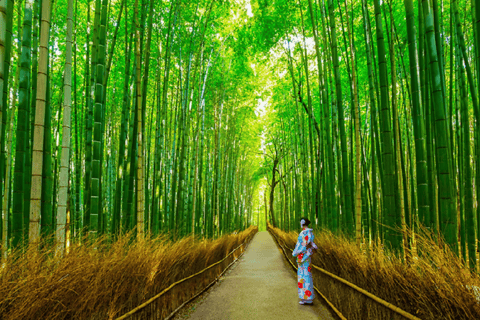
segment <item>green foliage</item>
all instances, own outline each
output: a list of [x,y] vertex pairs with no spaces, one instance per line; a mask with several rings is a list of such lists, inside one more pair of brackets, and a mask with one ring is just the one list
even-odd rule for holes
[[[478,112],[473,93],[478,92],[479,78],[476,18],[470,2],[458,1],[458,18],[454,19],[454,3],[386,1],[371,3],[367,1],[203,0],[197,2],[174,0],[153,3],[152,20],[149,24],[149,1],[139,1],[141,84],[135,83],[133,3],[98,1],[77,0],[74,19],[75,57],[72,110],[76,115],[72,125],[72,150],[69,185],[75,187],[75,217],[97,230],[89,214],[98,215],[99,230],[132,229],[137,223],[137,179],[138,129],[143,136],[146,231],[184,235],[191,231],[210,237],[245,228],[254,221],[273,220],[284,230],[296,230],[298,216],[312,216],[315,225],[350,234],[355,221],[352,215],[355,179],[361,177],[363,236],[369,240],[377,236],[399,248],[400,236],[380,227],[420,221],[447,234],[450,246],[456,240],[455,207],[475,221],[479,191],[475,151],[479,151],[478,134],[466,135],[465,126],[460,132],[457,94],[462,72],[468,75],[464,101],[466,115],[474,117],[469,132],[477,132]],[[22,188],[28,189],[28,160],[31,156],[33,112],[27,111],[36,92],[35,62],[39,35],[34,22],[31,39],[17,26],[31,15],[23,6],[9,25],[14,44],[22,42],[24,54],[14,53],[15,44],[4,47],[12,56],[2,97],[3,104],[12,103],[5,93],[18,97],[15,134],[13,187],[19,193],[13,196],[14,212],[21,212]],[[44,140],[52,143],[51,154],[45,155],[45,180],[58,186],[62,117],[67,2],[56,2],[52,14],[48,92],[51,128]],[[360,117],[360,147],[354,140],[352,81],[357,82]],[[392,65],[396,71],[396,113],[398,117],[400,146],[392,138]],[[49,221],[56,215],[56,188],[43,199]],[[141,128],[136,128],[136,102],[137,84],[142,94]],[[405,216],[400,215],[397,185],[404,180]],[[27,217],[14,216],[15,240],[20,238]],[[80,236],[79,223],[70,225],[70,239]],[[361,150],[361,174],[353,165],[357,150]],[[472,186],[472,203],[453,197],[470,191]],[[466,185],[460,182],[469,164],[472,170]],[[356,53],[353,60],[347,40],[349,33]],[[6,118],[3,114],[2,141],[4,151]],[[18,89],[13,86],[17,69],[19,73]],[[405,236],[403,245],[411,245],[411,238]],[[466,70],[457,70],[463,58]],[[110,51],[113,63],[107,72]],[[33,22],[40,18],[33,10]]]

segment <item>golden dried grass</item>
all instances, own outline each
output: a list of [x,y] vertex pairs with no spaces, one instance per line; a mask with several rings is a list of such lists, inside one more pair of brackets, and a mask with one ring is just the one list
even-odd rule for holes
[[[349,240],[342,236],[332,234],[329,230],[314,230],[315,242],[318,247],[317,254],[312,257],[312,264],[328,271],[348,281],[421,319],[480,319],[480,304],[472,290],[475,286],[480,288],[479,274],[471,273],[449,249],[444,246],[442,239],[436,239],[426,228],[421,228],[420,234],[416,234],[416,247],[421,256],[407,259],[407,264],[378,245],[363,249],[358,248],[354,240]],[[313,268],[314,285],[338,308],[347,319],[405,319],[404,317],[379,304],[366,296]],[[270,229],[292,250],[295,246],[299,234],[295,232],[286,233],[277,228]],[[294,257],[288,257],[295,263]]]
[[[132,242],[131,234],[126,234],[113,241],[104,236],[91,243],[85,239],[72,245],[69,249],[69,253],[62,258],[55,257],[53,246],[44,245],[41,251],[30,249],[24,254],[18,251],[11,253],[0,270],[0,320],[47,319],[114,319],[141,304],[173,283],[193,274],[222,259],[234,248],[243,243],[248,236],[252,236],[258,229],[253,226],[239,233],[227,235],[215,240],[201,240],[197,237],[190,236],[175,242],[169,241],[165,235]],[[222,263],[203,274],[190,279],[175,287],[157,302],[155,312],[167,315],[187,299],[214,279],[226,265]],[[238,250],[233,254],[236,258],[239,254]],[[232,259],[226,259],[225,263],[230,263]]]

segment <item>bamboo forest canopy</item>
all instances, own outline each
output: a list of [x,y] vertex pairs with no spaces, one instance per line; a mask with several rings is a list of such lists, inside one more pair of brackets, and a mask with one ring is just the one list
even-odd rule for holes
[[217,237],[265,220],[286,231],[298,230],[300,217],[307,216],[316,227],[347,235],[361,244],[380,241],[398,252],[408,252],[421,225],[442,237],[453,251],[468,257],[474,266],[476,240],[480,229],[478,155],[480,148],[478,133],[480,70],[477,60],[480,32],[480,5],[477,1],[409,0],[370,1],[336,0],[213,0],[185,1],[109,0],[27,1],[0,0],[0,81],[1,139],[0,178],[2,182],[2,252],[21,244],[35,243],[54,234],[59,251],[83,234],[98,235],[134,231],[136,235],[170,233],[173,239],[192,233],[206,237]]

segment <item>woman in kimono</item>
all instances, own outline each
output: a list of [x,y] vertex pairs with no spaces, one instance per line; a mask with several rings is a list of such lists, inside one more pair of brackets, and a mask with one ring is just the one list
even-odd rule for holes
[[298,269],[297,273],[298,277],[298,293],[300,300],[301,298],[300,304],[312,304],[315,295],[311,270],[311,256],[313,253],[311,248],[307,248],[307,244],[311,243],[311,246],[316,249],[317,248],[313,241],[314,237],[313,230],[307,227],[311,222],[306,218],[302,218],[300,222],[302,230],[299,235],[295,249],[293,252],[293,257],[297,257]]

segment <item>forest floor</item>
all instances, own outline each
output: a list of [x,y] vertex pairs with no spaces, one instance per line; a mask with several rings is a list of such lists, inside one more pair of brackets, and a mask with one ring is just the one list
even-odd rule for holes
[[256,233],[243,256],[225,273],[215,285],[183,308],[173,319],[177,320],[218,319],[284,319],[288,320],[301,319],[322,319],[331,320],[336,319],[327,308],[325,303],[317,293],[313,305],[300,305],[297,292],[297,277],[283,256],[268,231]]

